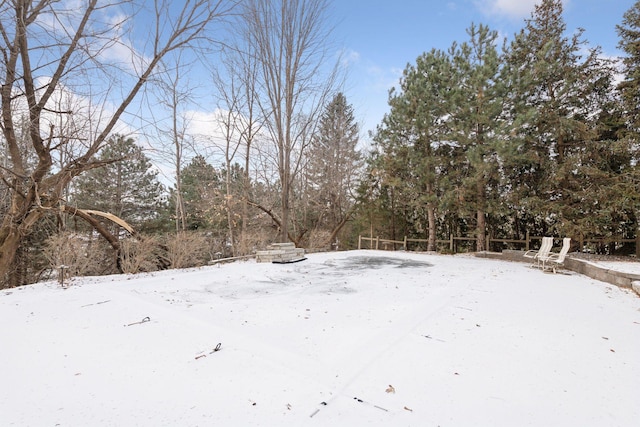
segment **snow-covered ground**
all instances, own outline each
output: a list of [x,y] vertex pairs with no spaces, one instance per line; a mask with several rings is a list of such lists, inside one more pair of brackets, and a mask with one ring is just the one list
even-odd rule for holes
[[585,261],[598,266],[607,269],[627,273],[633,274],[640,275],[640,262],[634,261],[627,262],[621,261],[604,261],[601,260],[597,261]]
[[67,290],[52,282],[0,291],[0,426],[342,426],[637,426],[640,418],[640,299],[636,294],[574,273],[546,274],[522,264],[471,257],[365,251],[311,254],[305,262],[284,265],[241,262],[193,270],[169,271],[145,275],[77,279]]

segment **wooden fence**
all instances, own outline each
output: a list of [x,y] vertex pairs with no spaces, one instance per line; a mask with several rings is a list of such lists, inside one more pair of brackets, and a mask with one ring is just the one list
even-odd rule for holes
[[[600,252],[604,248],[617,245],[618,244],[631,243],[635,244],[635,253],[636,257],[640,258],[640,235],[634,239],[612,238],[586,238],[583,236],[573,239],[573,240],[583,252],[588,248],[594,248],[593,251]],[[410,244],[422,244],[426,246],[428,240],[409,238],[405,236],[403,240],[398,240],[384,239],[377,237],[367,237],[360,235],[358,243],[358,249],[363,249],[363,242],[369,242],[368,248],[373,249],[396,250],[399,246],[404,250],[409,250]],[[491,238],[487,237],[486,241],[489,249],[500,251],[507,245],[518,247],[524,250],[528,250],[532,248],[532,242],[541,241],[543,236],[531,236],[527,233],[525,239],[513,239]],[[436,245],[444,246],[448,248],[451,253],[458,253],[461,243],[466,243],[466,245],[475,248],[476,237],[460,237],[451,235],[448,239],[440,239],[436,240]]]

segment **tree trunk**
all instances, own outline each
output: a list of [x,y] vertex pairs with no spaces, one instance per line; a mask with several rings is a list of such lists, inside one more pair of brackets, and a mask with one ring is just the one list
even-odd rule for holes
[[[34,196],[36,190],[30,189],[24,190],[27,196],[21,197],[16,195],[13,197],[12,204],[3,221],[0,230],[0,288],[14,287],[19,286],[24,284],[22,274],[15,274],[19,266],[16,263],[16,258],[22,242],[29,233],[34,225],[42,216],[42,210],[35,207]],[[27,211],[27,207],[31,207],[31,211]],[[37,196],[35,199],[39,202],[39,198]]]
[[282,210],[280,227],[279,240],[281,243],[285,243],[289,241],[288,229],[289,217],[289,190],[287,185],[285,191],[284,187],[281,196]]
[[226,174],[225,178],[226,184],[226,190],[225,205],[227,213],[228,231],[228,236],[230,243],[232,252],[231,255],[232,257],[236,256],[236,245],[234,233],[233,215],[232,208],[231,180],[231,162],[227,157],[226,168]]
[[282,183],[281,202],[281,210],[280,227],[279,240],[281,243],[285,243],[289,241],[289,222],[290,208],[289,204],[290,190],[290,184],[289,180],[290,174],[288,162],[280,171],[280,175]]
[[[426,208],[427,208],[428,226],[427,251],[436,251],[436,222],[435,207],[433,202],[428,202]],[[426,188],[428,197],[431,198],[435,196],[433,187],[433,184],[429,183]]]
[[245,168],[243,176],[242,213],[241,236],[240,235],[241,249],[241,255],[245,255],[249,253],[248,240],[248,227],[249,205],[248,200],[250,192],[250,179],[249,175],[250,159],[250,139],[248,139],[245,158]]
[[16,228],[12,228],[8,235],[4,238],[0,247],[0,276],[2,280],[0,283],[0,288],[8,288],[22,285],[20,276],[15,274],[13,270],[17,267],[14,262],[20,246],[21,238],[19,233]]
[[332,242],[334,242],[338,234],[351,218],[357,207],[357,204],[354,204],[345,214],[340,220],[333,228],[326,244],[326,245],[330,246]]
[[476,249],[478,252],[487,250],[486,243],[486,207],[485,209],[486,201],[485,188],[483,179],[478,179],[476,184],[477,188],[478,207],[477,210],[477,247]]
[[436,251],[436,222],[435,209],[432,203],[427,204],[428,228],[427,251]]
[[395,202],[395,190],[393,186],[392,186],[390,190],[391,194],[391,238],[392,240],[396,240],[396,224],[395,217],[396,219]]

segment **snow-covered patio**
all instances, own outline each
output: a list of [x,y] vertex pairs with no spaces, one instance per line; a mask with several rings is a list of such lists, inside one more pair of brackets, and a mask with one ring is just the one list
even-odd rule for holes
[[640,379],[640,299],[635,293],[572,273],[548,275],[523,264],[470,257],[397,252],[351,251],[308,255],[305,262],[280,265],[248,261],[196,269],[139,275],[76,279],[67,290],[53,282],[0,291],[0,383],[0,420],[2,426],[348,426],[365,425],[390,426],[636,426],[640,415],[638,388]]

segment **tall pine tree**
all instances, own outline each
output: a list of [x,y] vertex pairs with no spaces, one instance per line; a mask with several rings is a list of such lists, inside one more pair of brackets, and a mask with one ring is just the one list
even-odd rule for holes
[[618,46],[625,54],[622,60],[624,80],[619,84],[618,88],[621,93],[625,108],[625,114],[632,130],[636,133],[640,133],[640,0],[639,0],[624,14],[622,23],[616,27],[620,40]]
[[482,25],[472,25],[467,31],[471,40],[451,49],[454,66],[455,79],[452,91],[450,138],[456,145],[459,155],[455,160],[458,181],[463,194],[466,207],[474,211],[475,217],[476,250],[483,251],[488,249],[486,238],[487,232],[487,217],[496,205],[489,206],[491,201],[498,199],[498,194],[490,194],[491,188],[497,189],[499,162],[497,156],[496,145],[502,136],[501,119],[504,89],[499,77],[501,58],[496,47],[497,33]]
[[592,114],[602,108],[601,99],[603,94],[610,90],[610,71],[608,62],[600,57],[599,49],[589,49],[580,28],[568,37],[561,0],[542,0],[526,23],[525,28],[518,33],[509,47],[503,77],[509,88],[509,96],[505,111],[512,125],[509,138],[501,149],[509,186],[512,190],[508,198],[512,211],[521,216],[520,225],[534,233],[576,233],[575,221],[584,215],[576,190],[581,184],[574,172],[587,146],[597,135]]
[[91,209],[111,213],[130,223],[138,232],[156,228],[162,212],[166,210],[166,197],[164,193],[164,186],[158,181],[158,173],[144,153],[141,147],[136,144],[134,139],[116,134],[101,152],[95,162],[103,166],[91,170],[77,179],[72,200],[77,207],[83,209]]
[[186,220],[186,229],[191,230],[211,230],[223,227],[225,215],[224,200],[220,190],[222,183],[220,176],[211,164],[210,165],[202,155],[197,155],[181,170],[182,180],[181,188]]
[[328,240],[325,244],[335,243],[336,237],[351,216],[354,203],[354,187],[357,183],[361,167],[362,156],[358,149],[359,135],[358,125],[355,120],[353,108],[348,102],[343,93],[338,93],[326,107],[321,117],[317,132],[312,139],[307,155],[308,160],[306,168],[310,203],[315,213],[314,227],[322,229],[328,232]]
[[[620,200],[626,202],[624,211],[629,212],[629,216],[633,219],[636,236],[640,235],[640,196],[637,190],[640,186],[640,1],[636,1],[630,9],[624,14],[622,23],[616,27],[620,39],[618,47],[626,54],[622,59],[624,80],[618,86],[622,100],[623,112],[627,127],[622,138],[628,150],[630,158],[629,166],[625,175],[618,180],[618,187],[622,186],[624,195]],[[636,256],[640,256],[640,245],[636,244]]]
[[386,115],[375,136],[375,141],[383,156],[379,157],[377,169],[382,171],[380,185],[389,192],[392,200],[400,202],[398,215],[403,217],[412,230],[409,235],[416,231],[419,238],[426,230],[427,250],[436,250],[437,228],[436,214],[439,198],[443,192],[439,184],[438,168],[441,164],[441,156],[447,147],[441,143],[446,140],[447,119],[450,109],[450,97],[452,90],[452,65],[449,57],[443,51],[433,50],[418,57],[415,65],[408,64],[403,73],[398,89],[390,92],[389,99],[390,113]]

